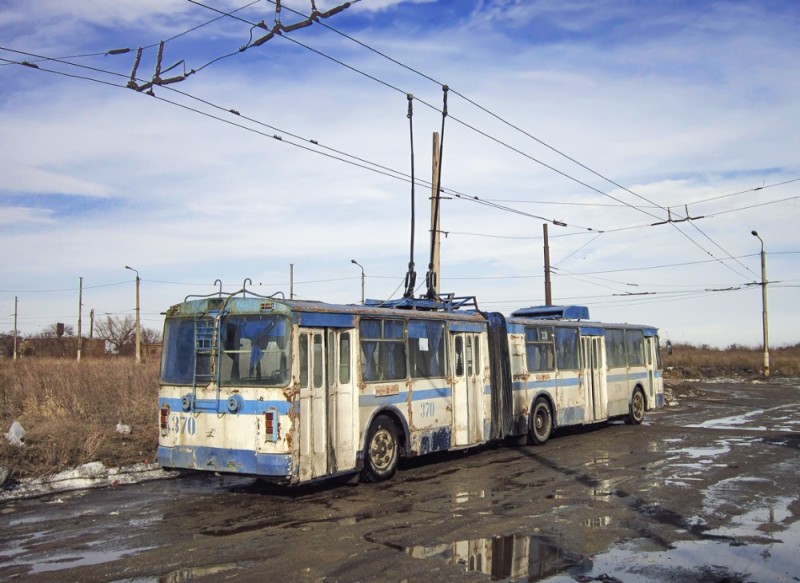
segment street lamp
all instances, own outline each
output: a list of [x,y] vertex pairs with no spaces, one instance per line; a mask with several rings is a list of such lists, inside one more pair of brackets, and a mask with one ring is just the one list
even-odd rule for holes
[[364,269],[355,259],[351,259],[351,263],[357,265],[361,270],[361,304],[364,305],[365,303],[365,276]]
[[137,364],[141,362],[141,336],[140,313],[140,279],[138,271],[131,267],[126,265],[125,269],[133,271],[136,273],[136,293],[135,316],[135,359]]
[[764,242],[755,229],[750,232],[754,237],[758,238],[761,244],[761,275],[762,301],[762,316],[763,338],[764,378],[769,377],[768,319],[767,300],[766,256],[764,246]]

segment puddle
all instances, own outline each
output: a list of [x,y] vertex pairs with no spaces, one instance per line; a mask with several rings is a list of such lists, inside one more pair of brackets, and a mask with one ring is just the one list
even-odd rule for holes
[[143,583],[183,583],[204,577],[210,577],[222,574],[235,569],[239,569],[242,565],[234,563],[228,563],[224,564],[203,567],[185,568],[179,569],[165,574],[158,577],[140,577],[131,579],[117,580],[110,583]]
[[745,438],[717,439],[714,445],[707,447],[697,447],[669,448],[664,452],[670,457],[665,461],[669,462],[662,469],[671,473],[664,478],[664,484],[668,486],[689,487],[695,487],[692,483],[704,480],[704,474],[711,468],[723,468],[729,465],[719,459],[730,453],[733,449],[752,445],[757,440]]
[[458,541],[453,543],[407,547],[404,552],[414,558],[423,559],[438,557],[445,559],[449,564],[462,566],[465,572],[472,571],[490,575],[492,580],[518,579],[523,578],[529,582],[538,581],[556,574],[568,572],[574,575],[582,573],[591,568],[592,563],[588,558],[568,551],[555,544],[551,538],[540,536],[514,535]]
[[[698,424],[687,425],[687,427],[711,429],[735,429],[751,431],[778,431],[797,430],[798,422],[797,412],[798,407],[795,403],[774,408],[754,410],[740,415],[708,420]],[[769,427],[762,425],[757,422],[767,414],[771,420]]]
[[[87,550],[74,552],[58,553],[46,552],[46,558],[33,557],[29,555],[4,563],[4,567],[26,566],[30,569],[28,573],[32,575],[41,573],[71,569],[78,567],[105,563],[128,557],[154,548],[152,545],[144,547],[96,551]],[[21,552],[15,552],[10,556],[20,556]]]
[[[592,566],[585,574],[586,579],[615,577],[622,581],[628,581],[633,574],[638,580],[657,581],[794,581],[797,570],[797,550],[800,545],[800,523],[796,522],[787,529],[774,535],[774,540],[766,544],[744,544],[727,541],[683,541],[675,543],[668,550],[656,552],[645,552],[636,549],[618,548],[593,557]],[[553,583],[564,581],[574,582],[573,578],[550,578],[548,582]]]
[[[650,540],[642,539],[614,547],[606,552],[593,556],[591,563],[581,575],[581,580],[592,580],[700,581],[797,581],[797,553],[800,546],[800,525],[790,507],[794,502],[794,498],[781,498],[732,519],[730,524],[716,529],[704,531],[702,540],[674,542],[664,551],[642,551],[640,546],[652,544]],[[548,583],[574,582],[574,578],[558,573],[546,579]]]

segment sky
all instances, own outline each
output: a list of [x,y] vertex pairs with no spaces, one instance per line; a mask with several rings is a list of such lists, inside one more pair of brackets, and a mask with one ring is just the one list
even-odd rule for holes
[[[28,336],[61,321],[88,334],[91,318],[133,316],[139,272],[142,326],[160,330],[165,309],[189,296],[241,290],[336,303],[360,303],[362,267],[367,299],[399,298],[413,253],[418,295],[424,294],[430,256],[433,133],[441,134],[441,292],[475,297],[481,310],[504,312],[545,303],[544,224],[548,231],[553,303],[587,305],[593,320],[655,325],[673,343],[762,346],[761,244],[766,258],[770,347],[800,343],[800,311],[796,307],[800,282],[800,3],[788,1],[361,0],[312,24],[264,39],[275,26],[307,23],[314,6],[321,13],[340,6],[335,0],[284,0],[279,8],[269,0],[36,0],[5,0],[0,25],[0,334],[17,329]],[[160,80],[154,84],[161,41]]]

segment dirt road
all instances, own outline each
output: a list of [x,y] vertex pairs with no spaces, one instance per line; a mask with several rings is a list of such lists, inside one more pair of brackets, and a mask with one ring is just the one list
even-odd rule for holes
[[244,479],[200,475],[2,503],[0,510],[0,580],[53,581],[349,581],[799,581],[800,564],[800,380],[770,383],[689,383],[673,388],[673,405],[649,414],[643,426],[610,424],[557,434],[543,447],[498,447],[441,456],[422,463],[406,464],[391,483],[351,485],[339,484],[300,490],[275,489]]

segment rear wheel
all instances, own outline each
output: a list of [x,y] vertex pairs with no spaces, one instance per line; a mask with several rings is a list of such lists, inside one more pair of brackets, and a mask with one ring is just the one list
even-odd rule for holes
[[637,425],[642,423],[644,419],[646,407],[645,404],[645,397],[641,390],[637,388],[633,394],[629,408],[629,413],[626,419],[626,424]]
[[549,438],[552,431],[552,415],[550,407],[546,399],[539,397],[534,403],[529,422],[529,443],[535,445],[543,445]]
[[398,432],[396,426],[392,420],[382,414],[374,420],[370,428],[366,445],[364,467],[361,474],[366,482],[378,482],[390,479],[396,473],[399,457],[399,449]]

